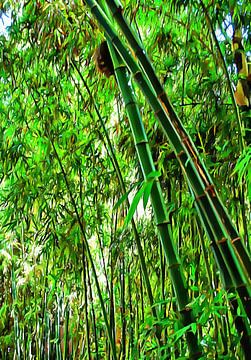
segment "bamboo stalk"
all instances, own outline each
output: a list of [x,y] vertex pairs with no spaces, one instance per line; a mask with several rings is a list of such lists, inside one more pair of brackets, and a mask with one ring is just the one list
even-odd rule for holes
[[88,243],[84,228],[83,229],[83,224],[79,215],[76,204],[69,185],[67,177],[60,159],[57,152],[54,144],[52,140],[50,139],[53,149],[60,166],[70,197],[78,222],[83,238],[86,252],[88,257],[89,262],[90,262],[94,277],[97,290],[105,323],[112,352],[112,356],[113,360],[117,359],[116,351],[116,347],[114,341],[114,339],[112,335],[110,326],[109,324],[104,302],[101,291],[95,266],[91,253]]
[[126,324],[127,326],[126,317],[126,311],[125,298],[126,294],[125,283],[125,263],[124,258],[122,255],[120,262],[120,292],[121,290],[120,298],[120,306],[121,326],[122,329],[121,334],[121,359],[124,360],[126,359]]
[[[113,360],[117,360],[116,349],[115,343],[112,334],[104,301],[101,290],[95,265],[90,249],[88,242],[87,236],[78,210],[77,205],[70,187],[69,181],[64,168],[53,141],[48,130],[46,130],[46,134],[50,142],[61,171],[64,179],[67,190],[69,194],[70,200],[77,218],[77,221],[81,232],[86,253],[92,270],[97,291],[102,311],[107,332],[108,338],[111,348],[112,356]],[[33,97],[34,102],[40,113],[40,110],[36,102]],[[32,98],[33,96],[32,92],[31,94]]]
[[[240,336],[240,342],[247,360],[251,351],[251,331],[250,326],[247,321],[243,315],[238,314],[238,307],[242,308],[242,303],[238,299],[236,295],[236,289],[233,288],[232,280],[223,258],[219,250],[214,241],[211,241],[210,245],[216,261],[217,265],[220,270],[220,274],[222,282],[225,288],[228,293],[233,292],[235,295],[235,297],[229,299],[230,309],[232,314],[236,329]],[[205,228],[207,229],[207,236],[212,239],[214,238],[207,220],[204,216],[200,211],[199,207],[197,205],[197,211],[200,215],[203,220]],[[204,244],[200,233],[201,246],[202,246],[204,257],[205,259],[205,253]],[[209,280],[210,278],[209,272],[207,269]],[[238,293],[238,287],[237,290]]]
[[[122,14],[123,8],[117,4],[115,0],[107,0],[106,2],[110,9],[113,17],[117,22],[139,61],[153,88],[156,93],[159,100],[178,133],[189,155],[194,163],[204,185],[203,194],[210,198],[211,202],[207,201],[207,206],[213,204],[220,218],[215,220],[220,220],[222,228],[227,232],[229,238],[228,243],[229,247],[233,246],[238,257],[240,264],[247,273],[247,276],[250,277],[251,271],[251,264],[249,255],[246,248],[242,242],[238,233],[232,223],[230,218],[215,189],[211,178],[194,145],[173,108],[171,103],[166,94],[164,89],[156,75],[152,65],[145,51],[142,47],[138,38],[133,32],[124,18]],[[238,109],[234,100],[231,84],[229,86],[239,125],[240,135],[241,137],[242,130]],[[196,196],[202,196],[196,192],[197,186],[194,189],[192,179],[189,179],[191,183]],[[222,231],[221,237],[224,238],[224,231]],[[223,65],[225,66],[224,58],[223,60]],[[202,10],[206,11],[204,6]],[[199,2],[203,5],[202,1]]]
[[88,360],[91,360],[91,355],[90,336],[90,328],[89,323],[88,308],[88,304],[87,287],[88,289],[87,280],[87,264],[85,252],[85,247],[83,242],[82,247],[82,262],[83,276],[83,280],[84,300],[84,304],[85,324],[86,333],[87,347],[87,356]]
[[[94,107],[102,128],[104,132],[104,136],[107,142],[107,145],[104,140],[104,144],[109,155],[118,178],[118,179],[123,195],[126,194],[126,189],[122,174],[110,138],[105,125],[102,117],[99,111],[98,107],[88,86],[79,69],[75,63],[72,64],[78,73],[87,91],[93,103]],[[139,234],[133,217],[131,223],[136,244],[139,256],[141,266],[146,288],[149,301],[152,311],[153,316],[157,319],[159,315],[158,314],[154,306],[154,298],[145,260]],[[77,89],[82,99],[84,100],[82,93],[80,89],[76,84]],[[126,201],[127,209],[131,208],[130,207],[130,203],[127,197]]]
[[[187,286],[180,261],[172,237],[172,232],[170,220],[168,217],[159,181],[155,180],[153,183],[151,193],[151,201],[161,242],[164,250],[168,265],[168,268],[176,296],[180,314],[182,320],[183,326],[190,324],[194,321],[192,310],[187,308],[189,301]],[[108,43],[114,66],[116,77],[124,100],[135,145],[144,178],[147,180],[149,174],[156,171],[153,161],[148,141],[136,102],[127,72],[127,70],[118,54],[110,43]],[[196,335],[189,331],[186,335],[191,358],[197,359],[201,354],[197,341]]]
[[[156,85],[155,76],[150,86],[148,80],[143,76],[139,67],[133,58],[127,50],[114,30],[112,25],[98,5],[92,0],[86,0],[92,12],[97,19],[101,26],[105,29],[106,35],[120,53],[138,84],[148,100],[170,142],[174,149],[177,158],[194,192],[203,212],[208,220],[211,229],[214,235],[214,241],[219,248],[229,271],[235,287],[237,288],[247,315],[251,318],[250,305],[251,291],[249,281],[251,265],[248,253],[242,243],[233,225],[229,230],[228,226],[231,222],[225,209],[219,200],[209,175],[205,172],[197,152],[185,131],[179,125],[179,119],[167,97],[163,92],[157,94],[159,100],[157,100],[155,92],[153,90],[153,85]],[[235,251],[243,249],[241,254],[237,257]],[[233,250],[232,241],[235,245]],[[137,49],[133,51],[137,54]],[[220,211],[222,216],[218,215]],[[229,235],[233,235],[233,230],[235,237]]]
[[86,264],[87,270],[87,274],[89,293],[89,299],[91,306],[91,313],[92,317],[91,320],[92,325],[93,333],[95,348],[95,359],[98,360],[99,358],[99,349],[97,332],[96,321],[96,317],[94,307],[94,301],[92,291],[91,281],[90,277],[90,273],[88,265],[88,261]]

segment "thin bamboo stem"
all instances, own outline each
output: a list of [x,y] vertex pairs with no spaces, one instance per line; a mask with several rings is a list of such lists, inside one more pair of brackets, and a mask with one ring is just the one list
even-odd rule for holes
[[[80,77],[93,103],[95,111],[97,115],[104,133],[105,138],[107,142],[107,146],[105,142],[104,142],[107,152],[110,156],[112,163],[117,175],[121,189],[123,194],[126,194],[126,189],[121,171],[111,141],[104,122],[97,105],[89,88],[78,67],[74,61],[73,65]],[[149,277],[145,261],[143,250],[141,244],[140,237],[133,217],[131,223],[136,244],[139,256],[145,283],[149,301],[152,311],[154,317],[158,319],[158,314],[154,306],[153,308],[154,303],[154,299],[151,286]],[[80,95],[83,99],[82,93],[78,85],[76,84],[77,89]],[[130,203],[127,197],[126,202],[127,208],[130,209]]]

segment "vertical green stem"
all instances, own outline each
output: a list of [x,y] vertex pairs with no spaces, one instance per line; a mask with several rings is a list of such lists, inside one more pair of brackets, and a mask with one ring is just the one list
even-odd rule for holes
[[[159,181],[156,179],[153,183],[151,193],[151,201],[161,242],[163,247],[166,258],[171,279],[173,284],[181,318],[184,326],[194,322],[192,310],[187,308],[189,301],[187,287],[178,255],[173,242],[171,226],[167,213]],[[135,145],[143,174],[146,181],[149,174],[156,171],[145,131],[135,99],[126,68],[118,54],[114,49],[111,43],[108,43],[114,65],[116,77],[125,103],[125,107],[127,112],[131,129],[133,134]],[[197,342],[196,335],[191,332],[186,332],[187,340],[191,358],[197,358],[201,355]]]

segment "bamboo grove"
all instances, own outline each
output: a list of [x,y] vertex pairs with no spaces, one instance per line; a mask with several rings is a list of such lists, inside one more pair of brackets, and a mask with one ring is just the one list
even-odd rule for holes
[[[251,176],[250,127],[251,90],[250,36],[251,6],[248,1],[142,1],[93,0],[17,1],[3,1],[0,8],[3,27],[0,34],[1,50],[0,71],[1,173],[0,296],[0,359],[248,359],[251,349],[250,222]],[[106,76],[98,72],[95,64],[105,40],[112,70],[107,71],[106,64],[99,60]]]

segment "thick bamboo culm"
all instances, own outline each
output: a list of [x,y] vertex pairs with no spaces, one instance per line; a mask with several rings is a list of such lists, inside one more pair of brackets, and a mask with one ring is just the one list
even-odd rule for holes
[[[183,170],[191,186],[197,200],[209,224],[214,235],[214,240],[219,249],[230,274],[234,286],[237,290],[241,299],[246,315],[250,317],[250,282],[249,278],[250,270],[250,260],[247,252],[240,240],[237,255],[236,253],[237,247],[233,248],[232,241],[237,243],[240,237],[236,235],[234,240],[229,234],[233,234],[234,230],[234,226],[226,230],[227,225],[231,224],[228,216],[224,208],[219,201],[213,185],[207,173],[204,172],[198,154],[194,151],[188,136],[183,129],[179,127],[178,118],[171,104],[168,110],[163,101],[159,101],[160,96],[167,97],[162,94],[158,94],[153,90],[154,80],[150,85],[149,80],[143,74],[141,70],[114,30],[112,25],[104,13],[94,1],[88,0],[87,3],[100,24],[105,30],[107,36],[119,52],[138,84],[148,100],[172,146]],[[137,55],[137,49],[134,49],[135,54]]]

